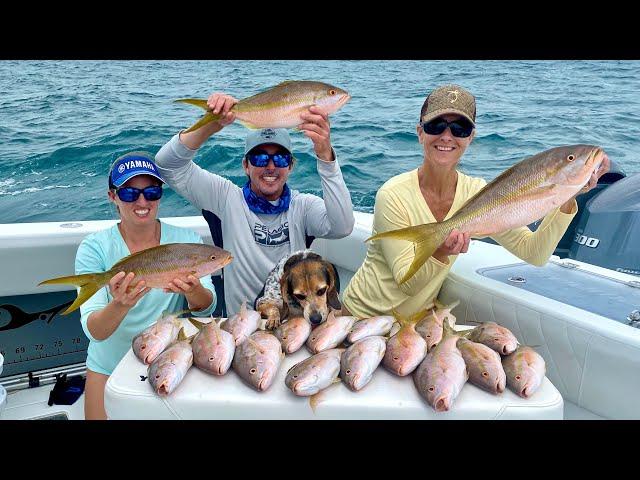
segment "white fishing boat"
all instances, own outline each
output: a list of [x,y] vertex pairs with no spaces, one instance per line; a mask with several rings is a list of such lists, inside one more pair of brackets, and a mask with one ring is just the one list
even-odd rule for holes
[[[371,383],[357,394],[340,385],[329,387],[313,410],[307,398],[295,397],[283,384],[288,367],[310,354],[300,351],[284,360],[278,378],[267,392],[258,393],[243,383],[232,370],[223,377],[212,377],[193,367],[175,392],[166,399],[158,397],[144,379],[146,368],[129,351],[107,383],[105,404],[109,418],[342,419],[640,419],[640,328],[640,277],[625,272],[632,267],[605,268],[573,258],[552,257],[545,267],[530,267],[498,245],[473,240],[468,253],[458,257],[438,297],[442,303],[461,302],[453,311],[459,325],[472,325],[491,320],[509,328],[521,343],[533,346],[546,360],[547,376],[540,389],[530,398],[522,399],[509,390],[496,397],[467,383],[449,413],[436,413],[419,396],[410,378],[397,377],[379,367]],[[71,405],[47,404],[57,376],[77,377],[84,374],[87,340],[82,331],[77,311],[67,316],[59,316],[60,306],[75,298],[75,289],[62,286],[37,287],[43,279],[72,274],[76,250],[84,235],[111,226],[116,220],[0,225],[0,349],[5,359],[0,381],[7,393],[4,406],[0,389],[0,419],[68,418],[83,419],[83,397]],[[356,225],[350,237],[337,240],[316,239],[311,248],[336,265],[344,287],[365,258],[367,237],[371,234],[372,214],[355,212]],[[210,244],[211,236],[204,218],[195,216],[164,218],[167,223],[195,229]],[[572,247],[594,249],[589,225],[581,219]],[[634,223],[624,223],[626,237],[638,234],[637,214]],[[600,235],[597,243],[604,247],[604,237]],[[636,194],[635,215],[640,210]],[[609,224],[614,232],[622,227]],[[605,215],[612,223],[614,214]]]

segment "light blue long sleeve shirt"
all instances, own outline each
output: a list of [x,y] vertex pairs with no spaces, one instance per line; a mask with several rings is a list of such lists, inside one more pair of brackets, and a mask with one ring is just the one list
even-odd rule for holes
[[[99,290],[80,307],[82,328],[90,341],[88,349],[87,368],[95,372],[110,375],[120,361],[131,347],[134,336],[158,320],[163,311],[175,312],[186,308],[185,296],[173,293],[166,293],[161,289],[151,289],[127,314],[112,335],[103,340],[97,340],[91,334],[87,326],[88,317],[93,312],[103,309],[113,298],[107,285]],[[89,235],[81,242],[76,255],[75,266],[75,274],[102,272],[109,270],[116,262],[131,254],[116,224],[112,227]],[[202,239],[197,233],[187,229],[177,227],[161,222],[161,235],[160,244],[177,243],[203,243]],[[203,286],[213,293],[213,302],[207,309],[192,314],[199,316],[208,316],[214,311],[216,304],[216,296],[211,277],[208,275],[200,279]]]

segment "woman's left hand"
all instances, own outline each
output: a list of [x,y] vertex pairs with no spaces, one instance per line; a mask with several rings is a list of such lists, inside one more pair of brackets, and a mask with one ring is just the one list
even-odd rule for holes
[[576,197],[582,194],[586,193],[592,189],[597,185],[599,178],[610,170],[610,161],[608,155],[605,153],[603,153],[603,159],[600,166],[597,171],[593,172],[586,185],[573,197],[565,203],[559,208],[562,213],[570,214],[574,213],[574,205],[576,201]]
[[600,166],[598,170],[592,173],[590,178],[586,185],[580,190],[579,195],[587,192],[594,188],[597,185],[599,178],[610,170],[610,161],[607,154],[603,152],[603,159]]

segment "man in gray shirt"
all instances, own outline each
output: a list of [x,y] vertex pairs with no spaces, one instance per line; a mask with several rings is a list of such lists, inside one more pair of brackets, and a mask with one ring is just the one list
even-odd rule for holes
[[269,273],[283,257],[306,248],[305,237],[341,238],[351,234],[355,222],[351,198],[345,183],[330,140],[330,126],[328,116],[320,107],[313,106],[301,116],[305,122],[298,127],[313,142],[324,198],[290,189],[286,183],[293,166],[290,137],[285,129],[265,129],[253,131],[247,136],[242,164],[249,181],[242,189],[225,178],[202,169],[192,161],[199,147],[211,136],[235,120],[235,114],[229,111],[238,100],[228,95],[216,93],[209,97],[208,106],[214,114],[222,113],[222,118],[187,133],[179,132],[156,153],[156,163],[167,184],[198,208],[210,212],[219,220],[224,248],[233,254],[235,260],[224,269],[225,299],[228,316],[239,312],[244,300],[250,307],[262,289]]

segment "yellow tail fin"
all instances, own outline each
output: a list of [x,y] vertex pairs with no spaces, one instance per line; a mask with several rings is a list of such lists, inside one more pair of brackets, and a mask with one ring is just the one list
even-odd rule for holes
[[404,277],[400,280],[400,284],[404,283],[412,277],[444,241],[442,223],[436,223],[426,224],[384,232],[371,237],[364,241],[378,240],[386,238],[406,240],[414,243],[415,254],[414,259]]
[[173,101],[179,103],[184,103],[196,106],[207,110],[207,113],[202,117],[196,123],[183,132],[186,133],[196,130],[205,125],[211,122],[219,120],[222,116],[218,114],[214,114],[210,112],[208,107],[207,100],[186,98]]
[[60,315],[67,315],[78,308],[98,291],[107,281],[105,273],[92,273],[90,274],[86,274],[62,277],[46,280],[40,283],[39,285],[69,284],[80,287],[80,292],[79,290],[76,300]]
[[202,108],[206,110],[209,110],[208,103],[207,105],[207,100],[198,99],[190,98],[184,98],[180,99],[174,100],[174,103],[183,103],[193,105]]

